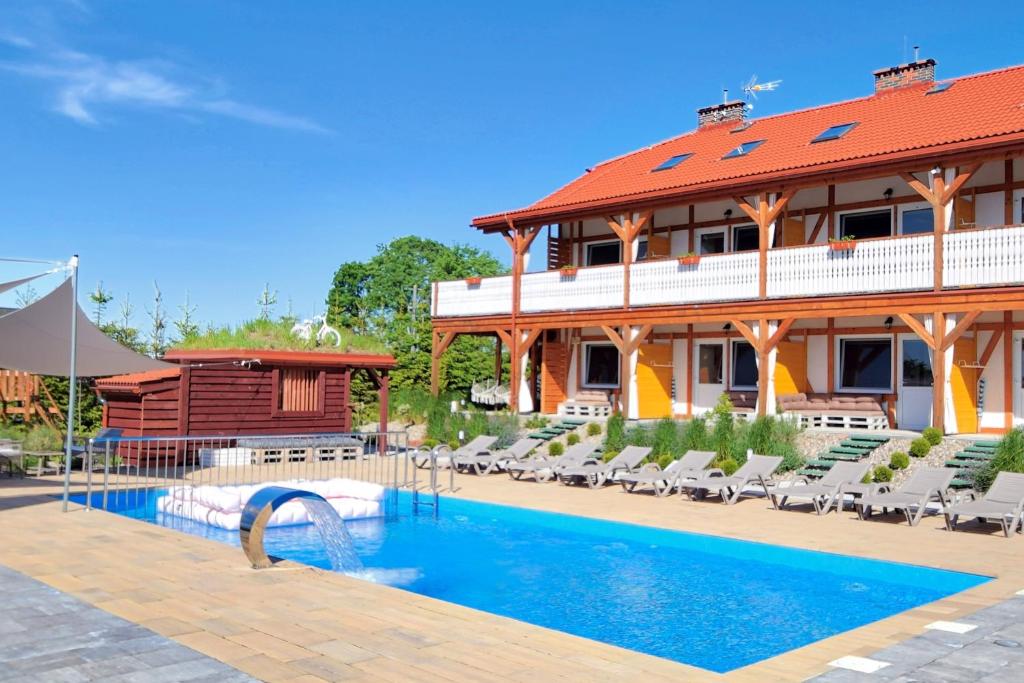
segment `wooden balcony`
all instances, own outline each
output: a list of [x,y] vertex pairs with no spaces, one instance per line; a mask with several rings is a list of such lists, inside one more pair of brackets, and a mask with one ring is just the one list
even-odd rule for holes
[[[932,290],[934,286],[934,242],[932,233],[857,241],[853,249],[838,251],[826,243],[768,250],[766,288],[768,299],[839,296]],[[683,265],[675,258],[632,263],[629,274],[629,307],[680,305],[758,300],[759,256],[757,251],[702,256],[697,265]],[[944,289],[1024,285],[1024,225],[952,231],[944,235],[942,280]],[[625,304],[625,266],[619,265],[580,268],[572,277],[555,270],[522,275],[520,311],[526,313],[607,309],[621,309]],[[461,281],[436,283],[433,315],[438,318],[511,315],[512,309],[512,276],[484,278],[478,286]]]

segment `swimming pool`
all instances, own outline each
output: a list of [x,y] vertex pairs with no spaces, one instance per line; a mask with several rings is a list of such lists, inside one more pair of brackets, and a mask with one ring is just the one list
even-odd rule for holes
[[[439,518],[410,515],[410,496],[400,493],[398,520],[359,520],[346,523],[366,567],[395,570],[401,589],[723,673],[987,582],[988,577],[620,523],[442,497]],[[156,491],[111,496],[110,511],[238,546],[238,534],[155,512]],[[266,546],[270,554],[324,568],[331,566],[313,525],[267,529]]]

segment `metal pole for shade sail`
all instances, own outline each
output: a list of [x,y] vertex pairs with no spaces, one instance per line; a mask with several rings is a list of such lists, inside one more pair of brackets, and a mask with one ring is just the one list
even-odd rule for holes
[[76,375],[77,359],[77,314],[78,310],[77,301],[78,267],[79,258],[77,254],[72,257],[68,263],[71,273],[71,333],[69,383],[69,394],[67,414],[67,426],[65,448],[65,464],[63,502],[63,511],[66,512],[68,508],[72,461],[72,450],[74,431],[74,414],[76,399],[76,389],[77,379]]

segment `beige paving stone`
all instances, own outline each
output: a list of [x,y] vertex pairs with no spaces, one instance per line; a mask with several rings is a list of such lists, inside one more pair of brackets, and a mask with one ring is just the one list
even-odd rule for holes
[[806,646],[722,676],[653,657],[386,587],[286,562],[272,571],[252,572],[238,549],[98,511],[63,514],[49,494],[59,491],[59,482],[45,479],[0,481],[0,547],[4,564],[227,663],[243,662],[248,672],[275,681],[465,680],[516,681],[742,681],[802,680],[827,669],[827,662],[846,654],[868,653],[921,632],[935,618],[959,618],[1009,597],[1024,586],[1019,542],[996,535],[945,532],[940,518],[928,517],[915,529],[904,524],[860,521],[850,512],[819,517],[799,512],[776,512],[762,500],[746,500],[734,506],[623,494],[619,489],[592,490],[514,482],[503,476],[459,476],[456,496],[607,519],[986,574],[997,578],[984,586]]

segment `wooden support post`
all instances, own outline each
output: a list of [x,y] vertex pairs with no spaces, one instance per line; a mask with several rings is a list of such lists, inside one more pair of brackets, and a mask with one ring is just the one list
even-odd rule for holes
[[496,383],[500,385],[502,377],[502,340],[500,336],[496,334],[495,337],[495,367],[494,374]]
[[693,397],[693,371],[692,364],[695,351],[694,346],[694,334],[693,323],[687,324],[687,351],[685,361],[686,383],[686,417],[692,417]]
[[456,332],[449,332],[443,335],[437,330],[432,330],[431,377],[431,392],[435,397],[439,394],[440,364],[441,359],[445,351],[459,334]]
[[653,211],[645,211],[640,214],[638,221],[633,221],[632,212],[627,213],[622,216],[621,221],[613,217],[606,218],[609,228],[618,236],[622,243],[622,261],[624,268],[624,284],[623,307],[628,309],[630,305],[630,285],[631,267],[633,260],[633,245],[641,230],[652,221]]
[[777,196],[774,204],[770,206],[770,196],[768,192],[763,192],[759,195],[756,207],[749,203],[745,197],[735,197],[734,200],[742,211],[755,222],[759,231],[759,268],[758,272],[759,292],[759,299],[767,298],[767,253],[770,246],[771,229],[797,191],[790,189]]
[[389,375],[387,370],[381,370],[378,380],[379,384],[378,388],[379,404],[379,446],[378,455],[386,455],[388,448],[388,434],[389,392]]
[[1004,164],[1004,224],[1009,225],[1014,223],[1013,214],[1014,205],[1013,200],[1013,186],[1014,178],[1013,159],[1005,159]]
[[1007,432],[1013,428],[1013,418],[1014,414],[1013,401],[1014,382],[1013,377],[1013,315],[1011,311],[1004,311],[1002,335],[1003,341],[1003,385],[1004,427]]
[[827,321],[827,382],[826,391],[830,394],[835,392],[835,355],[834,332],[834,318],[828,318]]
[[948,228],[945,208],[955,199],[956,195],[966,182],[977,172],[982,164],[974,164],[958,171],[947,187],[945,172],[941,167],[930,171],[932,182],[930,188],[911,173],[900,173],[901,178],[931,205],[933,212],[933,235],[934,239],[933,256],[933,272],[934,276],[933,287],[934,291],[941,291],[943,284],[944,247],[944,236]]
[[795,321],[795,317],[781,320],[777,330],[772,335],[768,337],[768,319],[758,319],[758,330],[756,334],[743,320],[735,319],[730,321],[737,330],[754,349],[758,357],[758,397],[757,406],[758,416],[767,416],[769,386],[771,380],[769,370],[769,363],[770,355],[785,336]]
[[[942,344],[935,344],[933,352],[932,372],[933,376],[933,395],[932,426],[945,434],[945,393],[946,373],[945,360],[946,350]],[[941,339],[945,334],[946,314],[938,311],[933,314],[932,332],[934,337]]]

